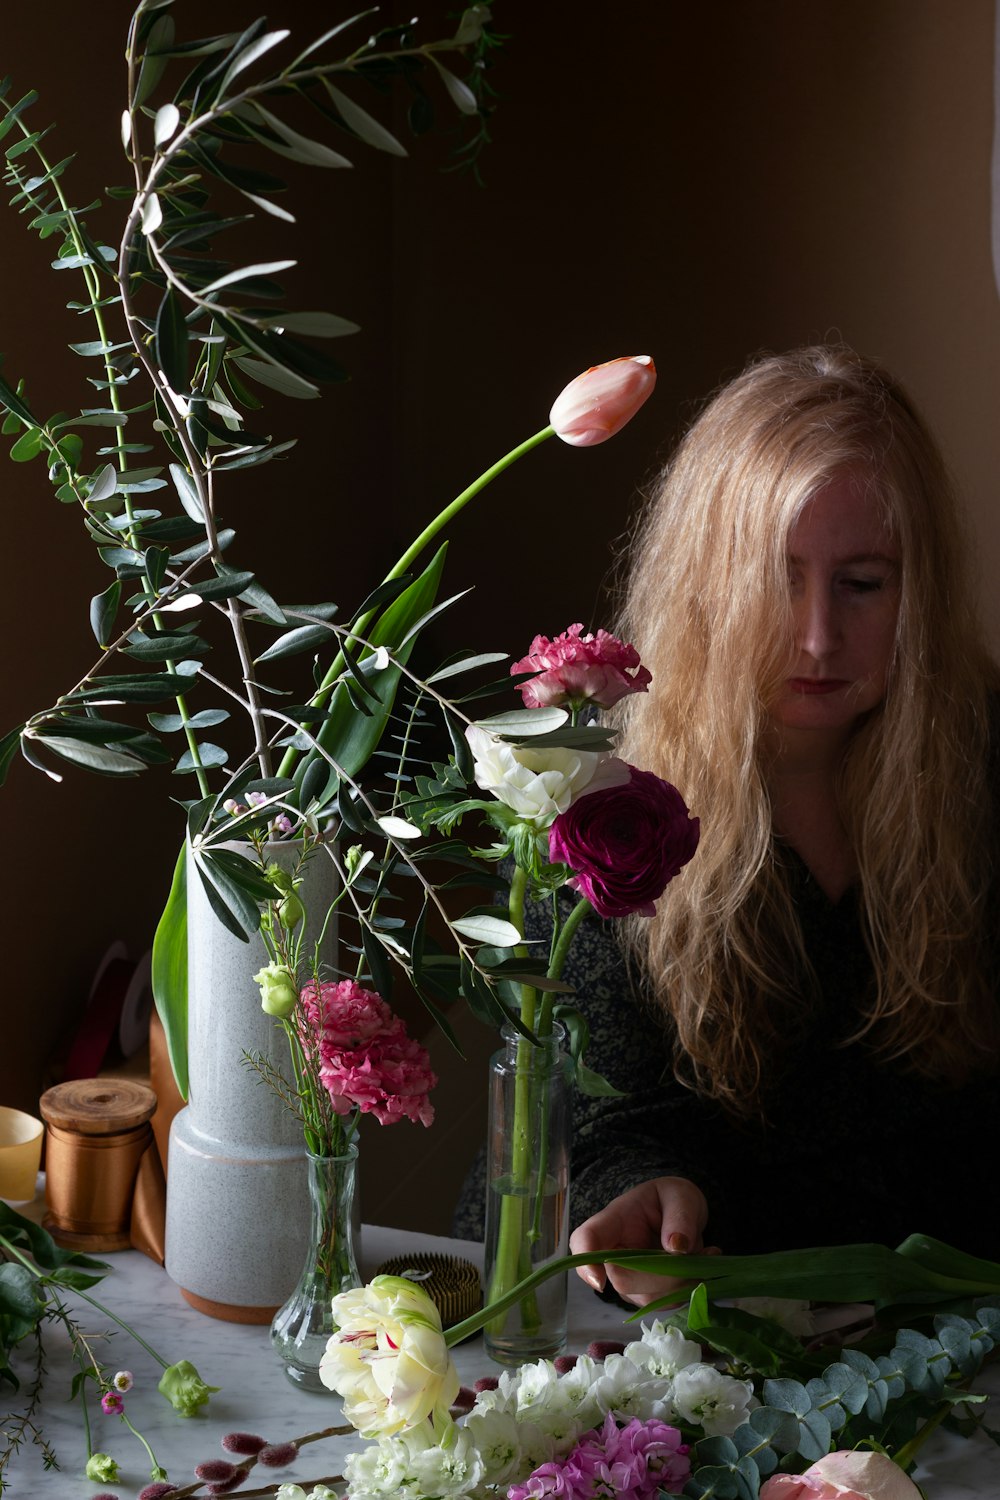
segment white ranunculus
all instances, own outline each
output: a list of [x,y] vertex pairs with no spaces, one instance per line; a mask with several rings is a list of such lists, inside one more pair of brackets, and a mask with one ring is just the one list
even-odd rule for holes
[[692,1424],[701,1425],[707,1436],[729,1435],[746,1419],[753,1397],[753,1385],[723,1374],[708,1364],[690,1365],[679,1371],[673,1383],[672,1396],[674,1407],[684,1420]]
[[631,774],[627,765],[616,757],[603,753],[567,749],[515,747],[474,725],[465,730],[473,754],[475,783],[513,810],[520,818],[545,828],[581,794],[627,783]]
[[320,1366],[320,1379],[343,1397],[346,1419],[367,1437],[389,1436],[417,1426],[429,1418],[447,1423],[449,1409],[459,1390],[459,1379],[441,1330],[440,1314],[426,1292],[405,1278],[380,1275],[365,1287],[339,1294],[332,1303],[337,1330],[329,1341]]

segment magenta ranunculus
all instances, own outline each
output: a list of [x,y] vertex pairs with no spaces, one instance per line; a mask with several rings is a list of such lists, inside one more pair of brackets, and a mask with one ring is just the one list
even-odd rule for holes
[[691,817],[677,788],[654,774],[631,767],[629,783],[579,795],[553,823],[549,832],[549,860],[566,864],[575,873],[569,884],[584,895],[602,918],[623,917],[634,913],[649,917],[655,915],[655,903],[673,877],[692,857],[698,845],[699,820]]
[[512,675],[535,671],[538,675],[519,686],[525,706],[530,708],[567,705],[579,707],[588,701],[607,709],[629,693],[646,692],[652,675],[641,663],[635,647],[621,641],[604,630],[584,636],[582,623],[576,623],[553,639],[538,634],[533,640],[528,654],[510,668]]

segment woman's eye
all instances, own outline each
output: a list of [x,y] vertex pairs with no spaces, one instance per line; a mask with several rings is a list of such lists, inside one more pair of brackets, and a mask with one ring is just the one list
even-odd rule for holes
[[852,593],[859,594],[866,594],[879,592],[885,586],[886,580],[882,577],[872,577],[848,577],[842,580],[842,586]]

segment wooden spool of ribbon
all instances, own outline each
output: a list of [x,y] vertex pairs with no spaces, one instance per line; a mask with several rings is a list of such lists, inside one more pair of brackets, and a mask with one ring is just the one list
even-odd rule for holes
[[156,1096],[149,1087],[127,1079],[77,1079],[51,1088],[41,1097],[40,1110],[48,1130],[46,1152],[46,1213],[42,1223],[60,1245],[84,1251],[110,1251],[129,1248],[133,1189],[140,1161],[153,1136],[149,1122],[156,1106]]

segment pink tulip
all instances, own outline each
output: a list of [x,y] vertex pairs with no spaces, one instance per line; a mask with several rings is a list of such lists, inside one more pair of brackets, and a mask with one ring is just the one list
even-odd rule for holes
[[651,357],[643,356],[619,358],[589,369],[570,382],[557,398],[550,412],[549,421],[557,436],[570,445],[583,447],[596,445],[615,435],[632,418],[652,392],[656,379],[655,366]]
[[920,1491],[899,1466],[884,1454],[870,1451],[855,1450],[834,1452],[817,1461],[801,1475],[773,1475],[760,1489],[760,1500],[920,1500]]

